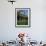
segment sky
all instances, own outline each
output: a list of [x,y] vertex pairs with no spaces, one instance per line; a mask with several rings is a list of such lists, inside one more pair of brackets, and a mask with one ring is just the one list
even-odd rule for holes
[[27,16],[28,16],[28,10],[20,10],[21,12],[21,14],[23,14]]

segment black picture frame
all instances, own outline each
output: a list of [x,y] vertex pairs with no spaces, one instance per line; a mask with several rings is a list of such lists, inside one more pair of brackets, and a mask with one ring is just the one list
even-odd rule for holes
[[15,8],[15,27],[31,27],[31,9],[29,8]]

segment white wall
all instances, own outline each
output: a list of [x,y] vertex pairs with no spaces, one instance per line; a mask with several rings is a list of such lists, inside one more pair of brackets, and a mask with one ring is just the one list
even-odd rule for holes
[[[43,6],[45,5],[43,2],[43,0],[16,0],[16,4],[15,2],[13,5],[9,2],[6,0],[0,0],[0,40],[15,40],[19,32],[24,32],[30,34],[28,35],[32,35],[30,37],[34,40],[40,41],[41,40],[46,40],[45,34],[46,36],[46,30],[45,32],[46,28],[46,23],[45,19],[46,21],[46,16],[45,11]],[[29,28],[16,28],[15,25],[15,8],[31,8],[32,11],[31,16],[31,27]]]

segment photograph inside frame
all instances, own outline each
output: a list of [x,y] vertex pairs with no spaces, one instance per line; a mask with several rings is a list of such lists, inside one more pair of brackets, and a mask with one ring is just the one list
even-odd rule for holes
[[30,24],[28,23],[30,23],[29,19],[30,21],[30,8],[16,8],[16,26],[30,26]]

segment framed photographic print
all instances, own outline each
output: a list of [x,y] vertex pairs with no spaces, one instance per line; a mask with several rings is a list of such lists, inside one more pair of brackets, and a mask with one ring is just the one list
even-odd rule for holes
[[15,8],[15,26],[18,27],[30,27],[31,25],[30,26],[31,22],[30,24],[31,16],[31,9],[29,8]]

